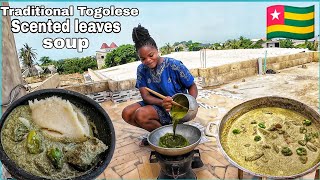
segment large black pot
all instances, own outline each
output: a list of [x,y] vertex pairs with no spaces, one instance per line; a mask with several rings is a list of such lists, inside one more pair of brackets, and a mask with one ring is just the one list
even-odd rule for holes
[[[83,113],[91,119],[96,126],[98,133],[96,137],[105,143],[109,147],[104,153],[100,154],[100,160],[97,165],[85,173],[84,175],[73,178],[79,180],[86,180],[93,179],[100,175],[105,169],[109,164],[114,152],[115,146],[115,133],[113,125],[108,115],[102,107],[97,103],[93,100],[79,93],[67,90],[59,89],[44,89],[46,90],[41,90],[30,93],[22,97],[11,104],[11,105],[6,111],[1,118],[1,125],[0,123],[1,132],[4,123],[7,117],[12,110],[18,106],[23,105],[27,105],[29,100],[39,99],[38,100],[53,96],[57,96],[62,98],[68,100],[83,111]],[[17,179],[30,180],[39,180],[45,179],[31,174],[25,171],[21,168],[16,165],[13,161],[11,161],[4,151],[0,138],[0,159],[5,166],[8,171],[13,177]]]

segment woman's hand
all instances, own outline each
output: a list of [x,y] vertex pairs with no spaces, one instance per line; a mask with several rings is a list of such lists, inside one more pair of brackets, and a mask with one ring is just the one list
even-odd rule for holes
[[169,111],[170,113],[170,110],[172,106],[173,99],[169,96],[168,96],[164,99],[163,100],[162,105],[168,113]]

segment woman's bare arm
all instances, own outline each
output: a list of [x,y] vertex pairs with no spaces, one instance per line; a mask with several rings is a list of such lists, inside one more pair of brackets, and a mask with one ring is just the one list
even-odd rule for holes
[[196,99],[198,94],[198,90],[196,85],[194,82],[188,89],[189,94],[195,98]]
[[157,98],[153,96],[143,87],[142,87],[140,88],[139,89],[140,93],[142,98],[144,101],[145,102],[148,104],[162,106],[163,100],[159,98]]

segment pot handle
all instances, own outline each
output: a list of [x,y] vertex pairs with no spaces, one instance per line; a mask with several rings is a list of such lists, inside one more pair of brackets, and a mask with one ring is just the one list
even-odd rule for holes
[[156,152],[155,151],[151,151],[149,159],[150,164],[151,163],[157,163],[158,161],[157,157],[156,156]]
[[[205,130],[205,134],[208,136],[209,136],[213,137],[218,138],[218,132],[219,124],[215,122],[209,122]],[[216,128],[211,127],[213,126],[216,126]]]
[[8,102],[1,104],[1,106],[6,107],[11,105],[13,101],[15,101],[17,97],[20,93],[20,91],[23,87],[26,91],[27,89],[23,84],[19,84],[15,86],[10,92],[9,98]]
[[202,161],[200,155],[201,157],[199,149],[197,149],[195,150],[194,151],[193,159],[191,165],[192,169],[197,168],[199,168],[203,166],[204,165]]

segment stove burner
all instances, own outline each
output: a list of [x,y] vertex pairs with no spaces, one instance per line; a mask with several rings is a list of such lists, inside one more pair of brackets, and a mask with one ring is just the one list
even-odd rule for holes
[[149,157],[150,163],[154,163],[159,162],[161,168],[160,173],[158,177],[158,179],[197,179],[197,178],[195,174],[192,170],[194,168],[199,168],[203,166],[203,162],[201,161],[200,154],[199,150],[194,150],[190,152],[182,155],[176,156],[169,156],[163,155],[155,151],[151,151],[150,158]]

